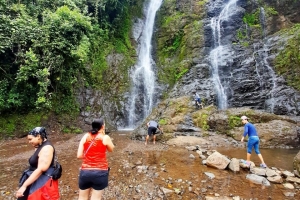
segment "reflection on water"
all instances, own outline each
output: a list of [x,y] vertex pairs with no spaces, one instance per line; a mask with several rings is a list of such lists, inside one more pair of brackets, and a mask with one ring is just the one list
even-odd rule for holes
[[[260,151],[263,157],[265,162],[269,167],[273,167],[285,169],[291,171],[293,171],[293,160],[296,155],[300,150],[300,149],[260,149]],[[236,149],[228,148],[217,148],[216,150],[222,154],[227,156],[231,158],[244,159],[246,159],[246,149],[242,149],[234,148]],[[260,161],[258,157],[253,150],[252,154],[251,159],[256,165],[257,167],[258,165],[259,167]]]

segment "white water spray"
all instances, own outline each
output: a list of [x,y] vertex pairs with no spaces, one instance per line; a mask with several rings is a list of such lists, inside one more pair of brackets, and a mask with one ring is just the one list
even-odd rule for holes
[[210,59],[212,72],[212,76],[214,81],[217,94],[217,99],[218,107],[221,109],[226,109],[228,105],[227,104],[227,96],[224,88],[221,82],[219,74],[219,67],[222,66],[226,66],[227,61],[232,59],[232,53],[229,48],[225,45],[227,44],[222,44],[222,22],[227,21],[232,14],[233,16],[235,9],[237,0],[230,0],[223,9],[220,13],[218,17],[212,17],[210,25],[212,30],[214,42],[214,48],[210,53]]
[[[152,59],[151,52],[152,48],[151,43],[156,13],[161,6],[162,0],[150,0],[150,1],[147,7],[144,11],[145,18],[144,27],[140,39],[139,51],[138,56],[138,61],[134,67],[131,72],[132,82],[133,83],[131,91],[130,102],[129,114],[128,119],[128,128],[132,128],[136,126],[136,122],[140,121],[147,117],[150,113],[152,109],[153,105],[153,97],[155,86],[155,74],[153,70],[154,61]],[[142,108],[137,108],[138,105],[143,105]]]

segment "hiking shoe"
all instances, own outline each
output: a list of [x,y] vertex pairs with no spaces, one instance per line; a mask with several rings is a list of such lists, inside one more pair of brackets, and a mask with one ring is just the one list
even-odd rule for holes
[[260,167],[265,168],[267,168],[267,165],[265,164],[260,164]]

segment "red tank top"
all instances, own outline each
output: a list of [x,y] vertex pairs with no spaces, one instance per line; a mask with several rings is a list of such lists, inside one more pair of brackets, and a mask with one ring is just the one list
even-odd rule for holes
[[88,151],[85,155],[83,159],[83,162],[81,168],[84,169],[91,169],[108,170],[108,163],[106,157],[106,144],[105,146],[100,138],[96,138],[99,133],[94,135],[93,136],[90,132],[85,143],[84,144],[84,152]]

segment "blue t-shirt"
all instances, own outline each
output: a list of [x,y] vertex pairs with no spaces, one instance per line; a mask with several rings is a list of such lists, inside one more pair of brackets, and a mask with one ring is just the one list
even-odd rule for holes
[[248,133],[248,137],[254,136],[258,136],[257,133],[256,129],[254,125],[248,122],[248,123],[245,124],[244,129],[244,133],[243,135],[245,138]]

